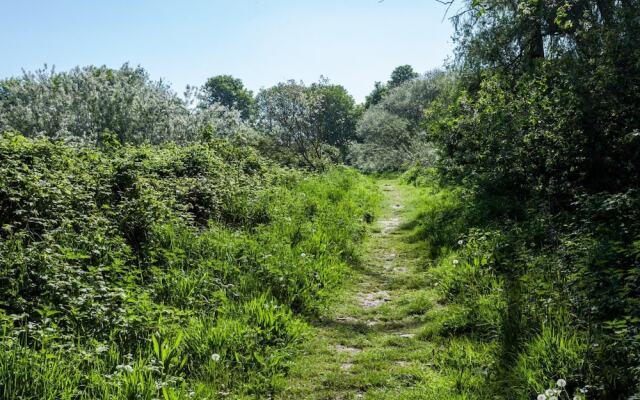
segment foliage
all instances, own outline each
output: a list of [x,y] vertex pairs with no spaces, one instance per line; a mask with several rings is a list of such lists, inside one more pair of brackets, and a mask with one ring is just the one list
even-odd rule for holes
[[337,147],[341,151],[342,159],[346,156],[347,146],[349,142],[355,139],[356,127],[357,120],[360,116],[359,112],[355,105],[355,101],[343,86],[329,83],[328,81],[322,81],[311,85],[309,90],[321,99],[321,109],[319,118],[317,122],[323,142],[331,146]]
[[302,317],[314,314],[337,286],[348,263],[356,263],[365,224],[376,204],[367,180],[347,169],[336,169],[321,175],[305,175],[270,165],[252,150],[217,141],[181,147],[171,144],[159,146],[111,146],[100,150],[73,147],[43,139],[35,140],[7,132],[0,137],[0,238],[0,285],[4,288],[0,306],[0,398],[110,399],[127,398],[153,399],[214,398],[221,392],[264,398],[282,384],[282,376],[306,331]]
[[376,81],[374,84],[374,88],[370,94],[365,97],[364,109],[367,109],[379,103],[387,92],[387,87],[382,82]]
[[367,109],[362,116],[357,125],[357,140],[350,145],[350,161],[361,170],[368,172],[397,171],[408,166],[413,163],[421,163],[427,166],[435,161],[433,149],[420,126],[424,114],[423,110],[429,103],[438,97],[445,84],[447,76],[440,72],[433,72],[421,78],[409,81],[400,86],[390,90],[380,103]]
[[389,88],[392,89],[401,85],[407,82],[419,77],[419,74],[414,71],[410,65],[402,65],[397,67],[392,71],[388,84]]
[[207,80],[201,89],[200,98],[203,106],[210,106],[216,104],[220,104],[230,109],[236,109],[240,112],[243,119],[248,119],[254,114],[254,100],[252,92],[245,88],[241,80],[228,75],[218,75]]
[[217,137],[251,133],[250,128],[242,121],[238,112],[219,105],[213,105],[193,110],[162,81],[155,82],[150,79],[146,71],[140,67],[133,68],[126,64],[117,70],[104,67],[93,67],[75,68],[67,72],[57,72],[46,67],[33,73],[25,72],[23,76],[0,81],[0,132],[12,130],[18,131],[29,137],[44,137],[87,145],[101,145],[115,134],[118,142],[131,144],[172,142],[185,143],[199,140],[203,137]]
[[370,94],[366,96],[364,106],[365,110],[380,103],[387,94],[393,89],[419,77],[419,74],[415,72],[410,65],[402,65],[395,68],[392,72],[389,80],[386,84],[378,81],[374,82],[374,88]]
[[258,121],[261,130],[267,134],[275,146],[275,150],[281,152],[280,158],[290,164],[306,166],[312,169],[323,169],[328,163],[339,161],[340,155],[336,146],[343,148],[348,140],[354,135],[356,113],[353,100],[341,86],[331,85],[323,81],[308,87],[301,83],[289,81],[261,91],[257,97]]
[[[428,105],[423,125],[438,151],[439,181],[463,187],[467,204],[449,207],[456,214],[462,246],[441,249],[434,274],[445,298],[470,311],[488,295],[501,305],[498,319],[487,320],[499,349],[486,383],[499,398],[534,398],[560,378],[567,379],[572,394],[583,388],[587,398],[617,399],[638,397],[640,388],[638,346],[638,261],[636,247],[640,233],[637,210],[638,203],[640,104],[638,48],[631,42],[640,32],[638,2],[588,1],[573,2],[503,1],[467,1],[456,16],[457,61],[452,67],[457,77],[455,84]],[[475,270],[466,270],[471,243],[485,235],[494,244],[480,252],[491,261],[482,268],[491,278],[479,279]],[[457,327],[472,324],[475,311],[453,323]],[[439,227],[439,220],[427,213],[421,220],[430,227]],[[410,174],[412,181],[433,185],[433,180],[423,179],[415,171]],[[486,325],[469,330],[472,334],[486,332]],[[427,240],[440,241],[436,235],[426,230]],[[459,260],[456,269],[447,264],[452,258]],[[457,295],[464,286],[465,298]]]

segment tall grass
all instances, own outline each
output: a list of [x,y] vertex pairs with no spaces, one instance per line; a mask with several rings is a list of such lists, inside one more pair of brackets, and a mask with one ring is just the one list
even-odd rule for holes
[[[638,392],[638,352],[634,313],[628,306],[632,295],[616,277],[628,276],[620,263],[624,259],[634,263],[628,256],[632,251],[621,242],[617,242],[615,255],[610,253],[611,237],[567,223],[576,216],[557,216],[517,209],[513,204],[504,206],[500,215],[500,201],[477,190],[443,185],[433,171],[410,170],[404,177],[406,182],[416,186],[415,213],[407,228],[414,228],[414,239],[425,243],[427,260],[424,267],[432,286],[439,294],[442,306],[431,309],[421,335],[425,339],[442,341],[444,353],[452,352],[463,341],[469,350],[485,361],[484,367],[473,369],[472,375],[466,376],[448,398],[474,398],[534,399],[561,379],[568,381],[563,393],[589,398],[617,399]],[[443,373],[455,376],[457,367],[450,363],[443,366]],[[599,224],[599,231],[606,232],[605,225]],[[594,219],[593,208],[587,215]],[[610,314],[600,312],[606,308]]]
[[358,262],[360,247],[370,216],[374,214],[379,196],[370,181],[350,169],[338,168],[322,174],[308,174],[282,169],[261,159],[252,151],[220,142],[185,147],[167,146],[124,147],[99,151],[75,148],[42,140],[28,140],[14,133],[0,136],[0,223],[0,281],[2,288],[0,303],[0,399],[171,399],[233,397],[267,397],[281,386],[290,361],[306,334],[305,318],[317,312],[338,285],[349,264]]

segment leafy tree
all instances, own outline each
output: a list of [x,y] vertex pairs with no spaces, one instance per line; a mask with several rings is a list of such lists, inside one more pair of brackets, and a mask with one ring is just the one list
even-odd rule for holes
[[288,151],[293,158],[292,162],[296,162],[314,169],[321,168],[326,156],[320,123],[322,112],[322,105],[321,96],[316,92],[309,91],[303,84],[292,80],[285,83],[281,83],[271,88],[261,90],[256,99],[259,125],[262,130],[273,140],[279,151]]
[[26,72],[20,77],[0,81],[0,131],[16,130],[29,137],[45,136],[54,139],[92,145],[103,143],[103,133],[114,134],[120,143],[140,144],[145,142],[158,143],[170,141],[184,143],[200,140],[202,131],[209,131],[219,137],[227,137],[238,134],[249,134],[251,129],[242,119],[239,111],[229,109],[219,104],[194,108],[188,107],[188,102],[181,99],[162,81],[152,81],[145,70],[140,67],[133,68],[126,64],[119,69],[91,66],[73,69],[67,72],[59,72],[46,68],[33,72]]
[[56,139],[63,139],[86,143],[97,143],[102,132],[107,131],[116,132],[120,141],[139,143],[144,141],[157,142],[168,140],[186,140],[189,113],[182,102],[163,81],[152,82],[145,70],[139,67],[133,68],[126,64],[117,71],[106,67],[95,67],[75,68],[68,72],[58,73],[46,67],[33,73],[25,72],[22,77],[9,79],[0,82],[0,124],[0,130],[17,130],[28,136],[45,136]]
[[273,140],[279,151],[286,150],[293,159],[289,162],[298,163],[316,169],[322,168],[327,161],[340,161],[339,149],[345,151],[348,141],[354,137],[357,117],[354,100],[342,86],[329,84],[325,79],[319,82],[309,86],[293,81],[289,81],[261,91],[256,98],[259,127]]
[[418,78],[419,74],[415,72],[410,65],[403,65],[395,68],[392,72],[389,81],[385,84],[378,81],[374,83],[374,88],[370,94],[366,96],[364,107],[366,109],[381,102],[384,96],[392,89],[399,86],[408,81]]
[[397,87],[406,82],[416,78],[420,75],[413,70],[413,68],[409,65],[402,65],[397,67],[393,70],[391,74],[390,79],[387,84],[391,88]]
[[252,92],[246,89],[242,81],[229,75],[220,75],[209,78],[203,86],[201,90],[201,101],[205,106],[209,106],[218,103],[223,105],[231,109],[236,109],[240,111],[243,119],[249,119],[254,111],[254,101]]
[[326,80],[321,82],[312,84],[309,90],[319,97],[321,102],[319,120],[318,122],[322,141],[332,146],[339,148],[343,154],[346,150],[347,143],[355,138],[357,117],[359,116],[355,106],[355,102],[353,98],[342,85],[329,84]]
[[365,101],[364,108],[367,109],[372,106],[378,104],[386,93],[387,91],[387,87],[379,81],[375,81],[374,88],[370,94],[366,96]]
[[438,97],[449,77],[447,74],[437,71],[426,75],[422,78],[409,81],[389,90],[388,94],[377,104],[367,109],[358,124],[357,129],[357,141],[350,145],[350,159],[353,164],[362,170],[370,172],[375,171],[398,171],[413,163],[420,163],[424,165],[433,164],[435,155],[433,148],[421,126],[424,114],[424,108]]
[[[499,341],[502,353],[511,355],[491,374],[496,395],[485,397],[525,398],[557,372],[548,352],[535,353],[548,322],[558,332],[588,331],[589,353],[560,373],[575,377],[576,385],[590,387],[589,398],[617,399],[637,396],[640,376],[629,372],[640,369],[637,343],[640,315],[637,299],[638,252],[636,247],[640,236],[637,212],[640,196],[640,50],[636,43],[640,33],[640,8],[637,1],[581,0],[571,2],[479,0],[466,2],[455,17],[457,47],[455,68],[461,77],[455,88],[428,105],[426,124],[429,136],[438,147],[441,176],[473,189],[477,214],[482,210],[493,218],[482,223],[500,226],[506,232],[498,247],[494,269],[506,283],[504,297],[510,304],[497,326],[503,326]],[[560,292],[551,310],[545,307],[557,287]],[[548,288],[533,283],[546,280]],[[521,376],[537,377],[523,383]],[[520,283],[527,282],[526,295]]]

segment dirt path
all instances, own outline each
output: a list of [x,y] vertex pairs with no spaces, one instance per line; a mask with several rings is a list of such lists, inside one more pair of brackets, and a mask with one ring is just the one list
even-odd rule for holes
[[424,272],[421,268],[419,245],[409,243],[410,232],[402,227],[411,214],[410,189],[388,180],[379,183],[385,195],[385,202],[375,230],[368,242],[362,266],[355,270],[349,285],[314,327],[313,337],[305,348],[304,354],[295,364],[287,380],[287,387],[279,399],[408,399],[423,398],[421,389],[433,379],[435,373],[430,365],[436,347],[431,343],[420,339],[419,332],[427,312],[435,303],[433,293],[426,289]]

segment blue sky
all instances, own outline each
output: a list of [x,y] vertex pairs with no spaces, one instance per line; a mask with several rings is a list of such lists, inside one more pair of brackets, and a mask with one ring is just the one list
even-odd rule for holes
[[162,78],[170,82],[175,91],[182,93],[186,84],[201,85],[210,75],[229,74],[241,78],[249,88],[255,91],[290,78],[310,83],[323,75],[335,83],[343,84],[359,102],[372,89],[374,81],[386,81],[395,66],[410,63],[419,73],[441,66],[444,60],[453,53],[451,22],[443,19],[444,7],[434,0],[267,0],[173,0],[102,0],[2,0],[0,26],[0,78],[20,75],[22,69],[33,70],[47,64],[56,66],[56,70],[65,70],[77,65],[104,65],[117,68],[125,62],[143,66],[154,79]]

